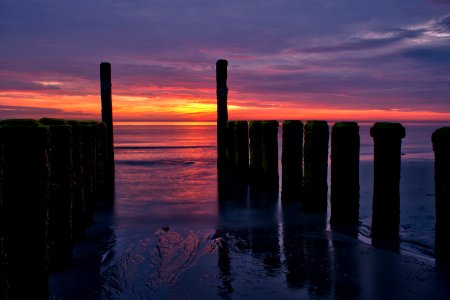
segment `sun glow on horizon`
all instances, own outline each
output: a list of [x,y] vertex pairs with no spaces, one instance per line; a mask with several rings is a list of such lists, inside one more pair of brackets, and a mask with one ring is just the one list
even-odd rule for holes
[[[279,102],[229,99],[228,111],[230,120],[260,120],[267,119],[284,120],[291,119],[306,120],[319,119],[333,121],[366,121],[370,120],[389,121],[439,121],[450,120],[450,112],[441,112],[421,110],[403,110],[399,108],[389,110],[365,108],[325,107],[321,106],[313,107],[303,104],[299,100]],[[217,115],[215,93],[209,97],[195,97],[191,95],[182,96],[178,95],[141,96],[131,95],[119,90],[113,97],[113,117],[117,122],[215,122]],[[17,118],[65,117],[84,119],[99,119],[101,114],[100,96],[92,94],[70,95],[55,93],[24,91],[0,91],[0,119]],[[56,85],[60,82],[44,82],[49,85]]]

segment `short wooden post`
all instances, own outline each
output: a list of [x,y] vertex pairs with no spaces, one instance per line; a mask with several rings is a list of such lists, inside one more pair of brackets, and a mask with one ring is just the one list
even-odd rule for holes
[[296,120],[288,120],[283,122],[282,129],[282,191],[281,195],[283,200],[291,200],[300,201],[301,200],[303,176],[303,122]]
[[225,60],[221,59],[216,62],[216,78],[217,88],[216,92],[217,100],[217,138],[218,160],[218,165],[220,166],[226,162],[226,122],[228,121],[227,100],[228,93],[227,82],[227,70],[228,62]]
[[10,291],[9,290],[9,281],[8,264],[6,248],[5,241],[5,226],[4,222],[5,218],[5,211],[3,197],[3,190],[4,164],[5,166],[4,157],[4,142],[3,131],[0,122],[0,299],[8,299]]
[[44,118],[39,120],[41,124],[48,125],[50,132],[50,149],[49,153],[50,173],[49,224],[49,249],[50,267],[53,269],[60,269],[70,264],[72,256],[73,239],[72,238],[72,217],[74,176],[73,172],[72,149],[72,129],[66,120]]
[[450,127],[443,127],[438,129],[433,133],[432,138],[433,148],[435,156],[435,171],[434,175],[435,181],[435,208],[436,212],[435,235],[435,252],[436,262],[450,264],[450,220],[449,216],[450,210]]
[[113,190],[110,185],[110,182],[108,182],[107,171],[108,166],[107,153],[107,132],[108,132],[106,123],[102,122],[97,124],[98,129],[98,133],[96,149],[96,155],[97,191],[97,195],[100,200],[111,199],[112,197]]
[[374,141],[374,182],[372,212],[372,238],[375,243],[378,238],[381,242],[386,239],[397,239],[399,234],[400,212],[400,194],[399,190],[401,162],[401,141],[405,136],[405,128],[399,123],[378,122],[370,129],[370,133]]
[[33,297],[37,299],[48,299],[48,246],[47,242],[48,224],[48,206],[50,166],[48,160],[49,143],[50,133],[47,127],[34,120],[10,120],[1,122],[1,128],[3,139],[3,156],[2,201],[2,222],[4,254],[2,260],[8,264],[2,267],[2,272],[6,271],[7,280],[8,286],[7,291],[9,299],[29,299],[30,282],[33,283]]
[[338,122],[332,127],[331,142],[331,193],[330,197],[331,213],[330,224],[341,226],[354,226],[358,225],[359,219],[359,160],[360,146],[359,127],[356,122]]
[[95,205],[94,184],[95,157],[94,134],[91,121],[80,121],[81,133],[82,170],[83,189],[84,193],[83,214],[83,218],[84,226],[86,227],[90,226],[93,222],[93,213]]
[[262,121],[250,121],[249,126],[249,142],[250,164],[250,172],[251,178],[253,182],[258,182],[261,176],[262,168]]
[[236,143],[235,141],[236,152],[235,156],[236,160],[236,168],[239,175],[245,177],[247,176],[249,168],[249,142],[248,125],[248,121],[236,121],[235,123]]
[[73,190],[72,213],[72,235],[75,242],[80,241],[85,237],[85,233],[86,229],[84,207],[85,203],[84,190],[83,174],[82,165],[83,158],[82,157],[82,151],[81,147],[82,143],[81,130],[81,125],[79,121],[69,120],[68,123],[72,129],[72,148],[73,170],[74,181],[73,182]]
[[262,168],[261,173],[262,177],[261,184],[264,189],[273,190],[278,190],[279,183],[278,168],[278,121],[263,121],[261,125],[262,137],[262,161],[261,166]]
[[328,186],[327,182],[328,164],[328,152],[329,130],[328,125],[326,121],[307,121],[304,128],[305,132],[304,140],[304,165],[303,188],[304,196],[301,205],[302,209],[306,211],[319,212],[326,212],[327,208],[327,200]]
[[114,143],[113,122],[112,103],[111,80],[111,64],[103,61],[100,65],[100,73],[101,93],[102,115],[102,120],[106,125],[107,130],[106,143],[106,153],[105,180],[108,184],[108,188],[111,190],[111,194],[113,193],[114,185],[115,170],[114,161]]
[[236,143],[235,122],[233,121],[227,121],[226,124],[226,169],[234,171],[236,168],[236,156],[235,158],[236,150]]

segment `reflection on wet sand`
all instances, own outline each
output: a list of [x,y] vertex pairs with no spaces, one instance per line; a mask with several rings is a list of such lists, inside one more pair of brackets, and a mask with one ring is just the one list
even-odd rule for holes
[[[445,299],[450,291],[448,285],[449,277],[431,266],[412,258],[365,244],[358,240],[358,227],[329,227],[327,214],[322,213],[314,214],[301,212],[298,204],[290,202],[280,202],[278,193],[264,192],[253,186],[225,174],[219,174],[219,233],[223,238],[218,249],[218,265],[222,284],[219,288],[219,296],[227,298],[258,295],[257,291],[252,290],[254,286],[264,290],[263,298],[301,297],[327,299],[369,299],[411,297],[416,294],[429,295],[437,299]],[[260,287],[267,278],[274,281],[272,287]],[[242,287],[241,280],[246,280],[246,287]],[[244,263],[248,264],[244,270],[240,265]],[[250,265],[244,257],[250,256]],[[277,291],[274,295],[270,295],[270,291]]]

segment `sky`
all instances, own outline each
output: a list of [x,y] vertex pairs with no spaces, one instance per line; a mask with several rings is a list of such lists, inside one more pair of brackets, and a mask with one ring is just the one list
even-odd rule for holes
[[225,1],[201,0],[0,0],[0,119],[54,117],[85,119],[100,119],[100,99],[99,64],[104,61],[112,64],[113,116],[115,121],[216,121],[215,62],[219,59],[228,59],[229,119],[273,119],[381,121],[419,120],[424,121],[450,120],[450,0],[231,0]]

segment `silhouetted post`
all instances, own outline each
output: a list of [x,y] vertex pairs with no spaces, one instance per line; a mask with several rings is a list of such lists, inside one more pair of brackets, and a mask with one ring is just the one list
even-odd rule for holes
[[359,160],[360,146],[359,127],[357,123],[353,122],[338,122],[332,127],[331,142],[331,193],[330,197],[331,211],[330,225],[354,226],[358,225],[359,219]]
[[261,184],[264,189],[273,190],[278,190],[279,183],[278,168],[278,121],[263,121],[261,125],[262,137],[262,162],[261,166],[262,168],[261,173],[262,177]]
[[250,174],[253,182],[258,182],[261,176],[262,168],[262,121],[250,121],[249,126],[249,136],[250,168]]
[[93,211],[95,206],[94,189],[94,181],[95,159],[94,132],[90,121],[80,121],[81,129],[81,141],[82,163],[82,168],[83,172],[82,175],[84,196],[83,211],[83,218],[84,226],[87,227],[91,225],[93,221]]
[[303,164],[302,160],[303,156],[303,122],[296,120],[287,120],[283,122],[282,129],[282,200],[291,200],[300,201],[302,192],[303,170]]
[[5,233],[4,224],[5,217],[4,213],[3,192],[3,188],[4,164],[5,166],[4,157],[4,144],[3,131],[0,122],[0,299],[9,299],[9,279],[8,268],[7,253],[5,247]]
[[370,129],[370,133],[374,141],[374,179],[372,215],[372,238],[376,244],[378,239],[381,243],[385,239],[397,239],[399,234],[400,212],[400,194],[399,190],[401,162],[401,139],[405,137],[405,128],[399,123],[378,122]]
[[236,143],[235,141],[236,152],[235,156],[236,160],[236,167],[239,175],[245,177],[247,176],[249,168],[249,142],[248,125],[248,121],[236,121],[235,123]]
[[236,147],[235,143],[236,143],[235,122],[233,121],[227,121],[226,124],[226,168],[230,170],[235,170],[236,168],[236,156],[235,158],[236,151]]
[[102,200],[111,198],[111,194],[112,190],[110,185],[108,184],[107,171],[108,162],[107,157],[107,128],[106,123],[100,121],[97,125],[98,129],[98,133],[96,149],[96,167],[97,179],[96,181],[98,198]]
[[32,282],[33,299],[48,299],[48,255],[47,246],[49,181],[50,169],[48,158],[48,154],[50,133],[48,127],[34,120],[8,120],[0,123],[3,139],[3,150],[2,207],[2,222],[4,254],[1,261],[7,265],[2,265],[2,272],[1,277],[7,276],[8,287],[7,292],[10,299],[29,299],[30,287]]
[[326,121],[307,121],[304,128],[305,133],[304,140],[304,161],[303,190],[304,196],[302,199],[302,209],[314,212],[326,212],[327,208],[327,197],[328,187],[327,182],[328,160],[328,152],[329,130],[328,125]]
[[72,156],[72,129],[66,120],[44,118],[39,120],[41,124],[48,125],[50,132],[50,149],[49,153],[50,175],[49,222],[48,234],[49,232],[49,249],[50,267],[53,269],[59,269],[70,264],[72,256],[73,239],[72,238],[72,217],[73,195],[73,184],[74,178]]
[[228,61],[221,59],[216,62],[216,78],[217,88],[216,92],[217,98],[217,138],[218,160],[218,165],[220,166],[225,163],[226,159],[226,122],[228,121],[227,102],[228,89],[227,86],[227,71]]
[[81,125],[79,121],[69,120],[68,123],[72,129],[72,149],[73,171],[74,180],[73,181],[72,221],[72,235],[74,241],[78,241],[82,240],[85,236],[86,224],[85,225],[84,206],[85,201],[84,194],[84,187],[82,165],[82,160],[83,160],[81,147],[82,143],[81,138]]
[[441,263],[450,263],[450,220],[449,216],[450,210],[450,127],[443,127],[438,129],[433,133],[432,138],[433,148],[435,156],[435,171],[434,175],[435,181],[435,207],[436,213],[435,236],[435,252],[436,260]]
[[115,170],[114,161],[114,143],[113,136],[114,138],[113,127],[112,100],[111,83],[111,64],[103,61],[100,65],[101,96],[102,112],[102,120],[106,125],[107,131],[106,144],[107,142],[106,151],[106,157],[105,176],[106,180],[109,184],[109,189],[111,190],[111,194],[113,193],[114,185]]

